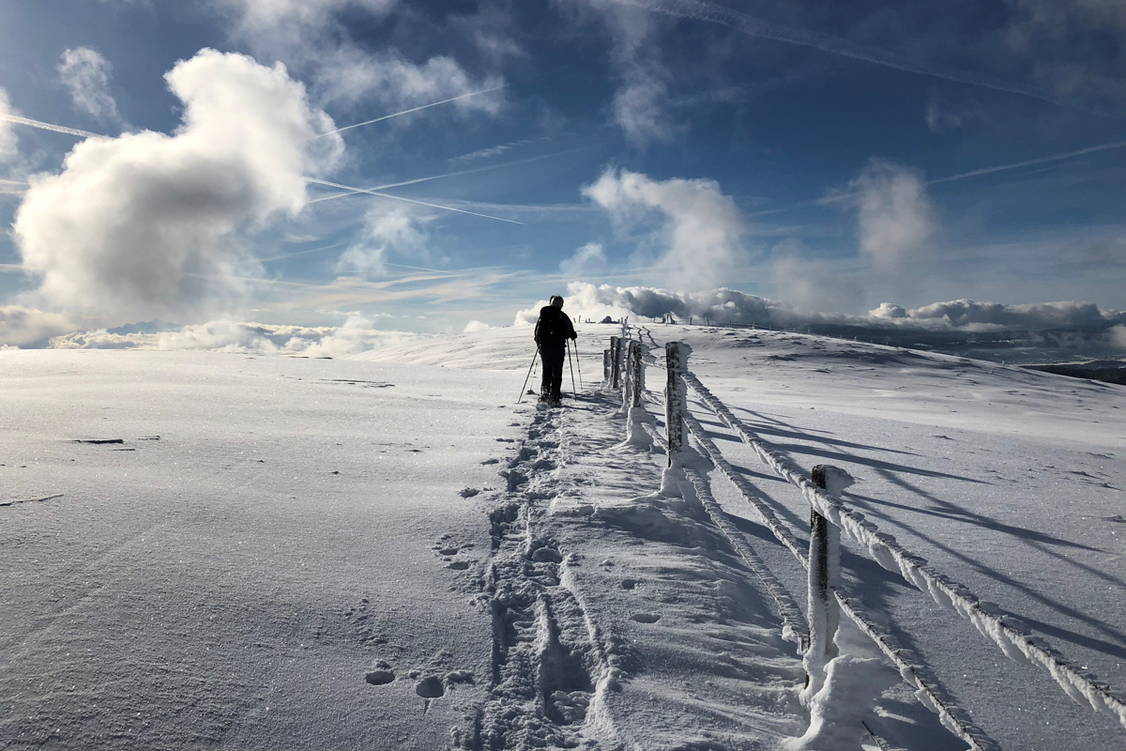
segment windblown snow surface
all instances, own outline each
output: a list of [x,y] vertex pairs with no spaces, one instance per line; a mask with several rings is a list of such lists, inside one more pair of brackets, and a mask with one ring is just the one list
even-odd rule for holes
[[[600,392],[602,350],[616,326],[580,326],[582,390],[562,409],[536,410],[528,398],[514,406],[532,354],[528,329],[499,329],[384,348],[347,361],[194,352],[7,350],[0,357],[0,748],[115,749],[798,749],[811,717],[798,698],[805,679],[800,656],[782,636],[776,588],[805,607],[805,572],[718,469],[706,472],[720,526],[697,498],[660,496],[663,451],[624,444],[626,426],[614,394]],[[1126,683],[1125,586],[1126,388],[959,358],[781,332],[657,325],[642,339],[657,357],[668,340],[691,342],[689,367],[745,426],[804,468],[833,463],[857,479],[841,498],[938,570],[1022,620],[1024,626],[1120,692]],[[845,543],[843,584],[872,619],[895,636],[994,743],[1013,750],[1122,748],[1126,734],[1116,718],[1070,701],[1043,670],[1007,658],[969,624]],[[840,633],[842,679],[817,719],[844,724],[839,748],[949,750],[966,748],[921,705],[859,632],[845,624]],[[696,398],[690,405],[709,437],[800,542],[807,538],[809,504]],[[650,366],[647,408],[661,429],[663,368]],[[866,714],[840,703],[884,689]]]

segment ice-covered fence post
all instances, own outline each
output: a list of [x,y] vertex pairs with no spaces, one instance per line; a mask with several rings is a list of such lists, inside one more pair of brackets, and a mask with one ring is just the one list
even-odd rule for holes
[[603,351],[603,384],[604,386],[609,383],[611,375],[611,350],[607,349]]
[[611,388],[616,389],[620,388],[620,360],[621,338],[617,336],[611,336],[610,340],[611,344],[610,352],[611,354],[611,367],[610,380],[609,384]]
[[[825,680],[825,668],[828,662],[837,656],[838,651],[834,640],[839,623],[840,609],[832,590],[839,585],[840,571],[840,530],[814,509],[811,508],[809,546],[808,589],[808,617],[810,629],[810,641],[804,659],[808,682],[802,697],[807,700],[820,690]],[[831,490],[829,478],[842,471],[828,465],[815,465],[812,470],[812,482],[821,489]]]
[[665,390],[665,413],[668,444],[668,456],[667,465],[662,476],[661,494],[680,497],[681,493],[679,486],[683,473],[681,469],[680,456],[685,444],[685,426],[683,416],[687,408],[687,388],[683,377],[687,370],[688,357],[692,348],[684,342],[667,342],[666,347],[666,360],[667,378]]
[[632,384],[632,391],[630,403],[631,408],[641,406],[641,399],[645,381],[644,376],[643,348],[640,341],[631,340],[628,356],[629,360],[629,371]]
[[626,443],[637,448],[648,449],[652,448],[652,439],[644,424],[648,418],[647,413],[642,403],[642,393],[644,389],[644,374],[643,348],[640,341],[630,340],[628,346],[626,377],[626,391],[622,409],[626,417]]

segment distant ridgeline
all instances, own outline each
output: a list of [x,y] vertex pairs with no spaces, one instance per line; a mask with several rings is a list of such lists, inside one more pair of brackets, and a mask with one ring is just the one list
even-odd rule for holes
[[1024,365],[1025,368],[1063,375],[1097,380],[1117,384],[1126,385],[1126,362],[1118,361],[1095,360],[1086,362],[1039,364]]

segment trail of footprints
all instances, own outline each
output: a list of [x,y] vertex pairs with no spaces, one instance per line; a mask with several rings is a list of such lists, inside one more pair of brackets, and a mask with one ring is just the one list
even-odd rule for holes
[[463,748],[487,751],[552,747],[598,748],[596,733],[586,722],[600,691],[615,689],[615,672],[581,603],[565,583],[567,567],[573,561],[547,532],[545,501],[566,491],[554,470],[558,464],[557,411],[547,410],[534,413],[527,437],[502,474],[507,478],[507,492],[498,494],[498,503],[490,514],[492,555],[482,582],[494,625],[489,691],[471,734],[460,739]]

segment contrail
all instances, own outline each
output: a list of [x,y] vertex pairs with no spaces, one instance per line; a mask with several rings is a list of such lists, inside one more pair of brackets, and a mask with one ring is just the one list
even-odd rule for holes
[[745,13],[699,0],[610,0],[614,2],[670,16],[718,24],[749,36],[816,49],[830,54],[862,61],[907,72],[1029,97],[1065,108],[1073,107],[1032,89],[998,79],[964,71],[943,71],[932,69],[884,50],[859,45],[844,39],[799,28],[764,21]]
[[1068,152],[1002,165],[983,168],[931,180],[926,183],[930,185],[956,181],[1026,167],[1044,164],[1093,153],[1122,148],[1126,147],[1126,141],[1118,141],[1093,146]]
[[342,127],[316,135],[314,139],[356,128],[380,122],[429,108],[488,93],[505,88],[508,84],[501,85],[478,91],[470,92],[438,101],[418,106],[369,120]]
[[[923,183],[927,186],[959,181],[1023,168],[1051,163],[1089,154],[1122,148],[1126,148],[1126,141],[1115,141],[1066,152],[1000,165],[996,165],[928,180]],[[750,218],[786,212],[791,210],[813,206],[825,206],[845,202],[861,194],[854,192],[836,192],[822,198],[798,202],[787,206],[748,213]]]
[[53,132],[87,138],[106,137],[101,134],[40,121],[16,115],[4,113],[0,113],[0,119],[19,124]]
[[[588,149],[591,146],[582,146],[574,148],[502,163],[418,178],[372,187],[367,190],[384,190],[427,182],[440,179],[473,174],[496,170],[506,167],[531,163],[558,156]],[[311,204],[346,197],[356,193],[340,193],[308,201]]]
[[305,178],[309,182],[355,193],[361,193],[423,206],[490,219],[511,224],[521,225],[524,223],[519,221],[471,211],[400,196],[379,191],[354,187],[315,178]]

